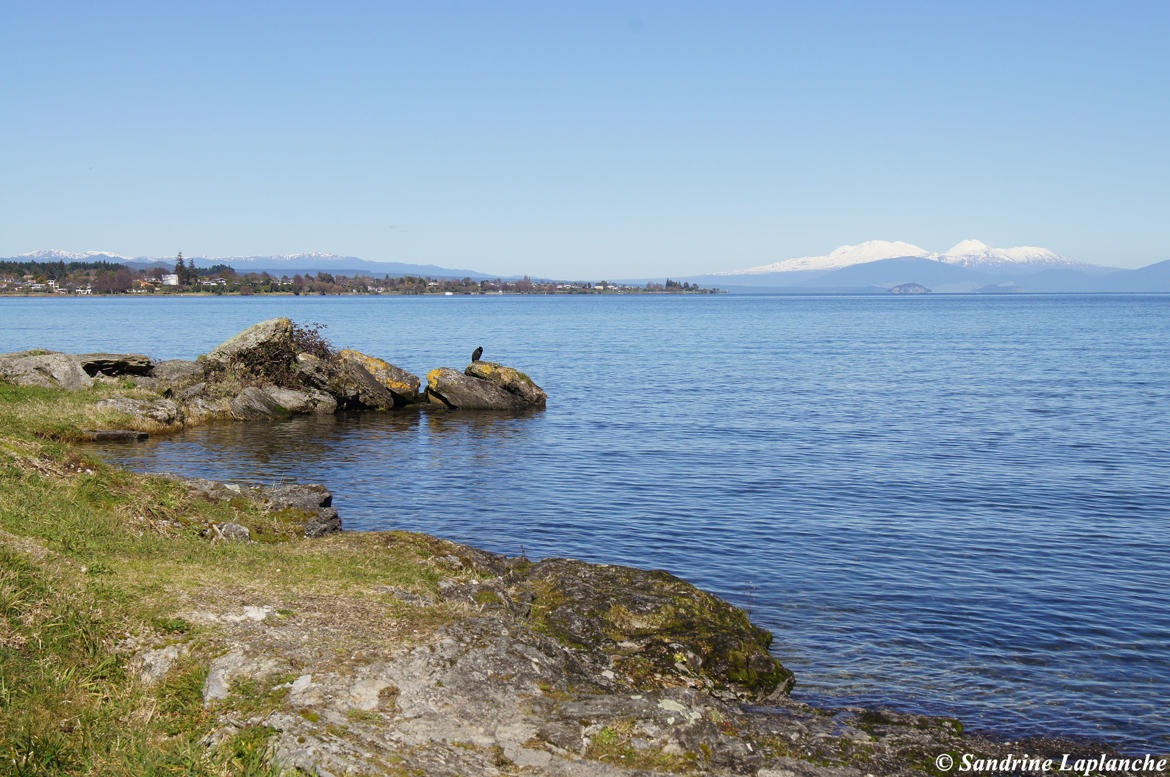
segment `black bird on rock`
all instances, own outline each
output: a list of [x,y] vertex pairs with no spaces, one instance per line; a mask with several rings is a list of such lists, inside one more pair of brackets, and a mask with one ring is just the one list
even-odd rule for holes
[[483,347],[479,345],[473,352],[472,357],[472,361],[475,362],[479,361],[483,353]]

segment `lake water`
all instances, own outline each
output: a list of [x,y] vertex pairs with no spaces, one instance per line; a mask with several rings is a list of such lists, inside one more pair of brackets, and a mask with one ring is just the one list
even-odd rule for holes
[[464,367],[474,346],[484,345],[485,357],[522,368],[549,392],[547,411],[515,417],[420,414],[354,416],[207,428],[108,452],[131,467],[260,482],[320,481],[332,489],[347,529],[416,529],[513,555],[564,556],[667,569],[746,608],[776,635],[774,651],[797,675],[796,697],[831,704],[878,704],[961,717],[971,729],[1105,738],[1131,751],[1170,751],[1166,690],[1170,684],[1170,296],[931,296],[920,297],[646,296],[637,297],[40,299],[0,301],[0,351],[44,347],[68,351],[119,350],[190,359],[253,322],[278,315],[325,323],[333,343],[382,357],[420,375],[437,366]]

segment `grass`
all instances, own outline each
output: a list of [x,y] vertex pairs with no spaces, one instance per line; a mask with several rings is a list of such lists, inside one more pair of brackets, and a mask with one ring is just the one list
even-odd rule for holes
[[[328,644],[331,623],[368,622],[370,642],[416,639],[454,616],[448,605],[410,605],[384,592],[394,588],[430,595],[442,575],[426,559],[436,551],[434,539],[402,533],[345,534],[311,542],[297,536],[303,515],[290,510],[272,514],[247,501],[220,502],[194,496],[181,484],[164,478],[120,471],[91,456],[76,444],[79,428],[116,427],[122,419],[92,407],[99,398],[134,392],[108,384],[76,392],[0,385],[0,777],[89,775],[161,776],[166,775],[275,777],[281,773],[268,757],[269,729],[247,726],[212,748],[205,743],[222,712],[283,705],[283,690],[236,685],[237,693],[209,710],[204,708],[201,690],[211,658],[220,651],[217,627],[191,618],[189,612],[221,612],[243,604],[270,603],[287,619],[309,623]],[[128,639],[147,646],[184,642],[187,653],[154,687],[138,681],[129,664],[129,653],[117,647]],[[202,535],[208,525],[230,520],[248,526],[256,543],[212,543]],[[338,645],[339,655],[354,646]]]

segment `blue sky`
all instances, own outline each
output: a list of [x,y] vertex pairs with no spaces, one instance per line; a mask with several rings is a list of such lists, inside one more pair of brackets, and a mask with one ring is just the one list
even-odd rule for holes
[[739,269],[872,239],[903,240],[937,251],[970,237],[998,246],[1041,245],[1081,261],[1132,267],[1170,258],[1170,46],[1170,3],[984,2],[609,2],[65,3],[0,1],[0,256],[44,248],[108,250],[128,255],[241,255],[325,251],[377,259],[559,277],[644,277]]

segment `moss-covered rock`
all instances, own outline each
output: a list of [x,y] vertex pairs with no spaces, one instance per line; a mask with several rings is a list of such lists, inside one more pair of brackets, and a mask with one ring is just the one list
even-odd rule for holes
[[668,573],[611,565],[596,565],[574,560],[548,559],[517,573],[531,592],[529,618],[546,633],[570,645],[611,655],[615,666],[637,685],[648,688],[675,685],[707,685],[731,691],[742,698],[760,700],[787,693],[793,682],[793,674],[768,652],[773,635],[751,624],[744,612]]

